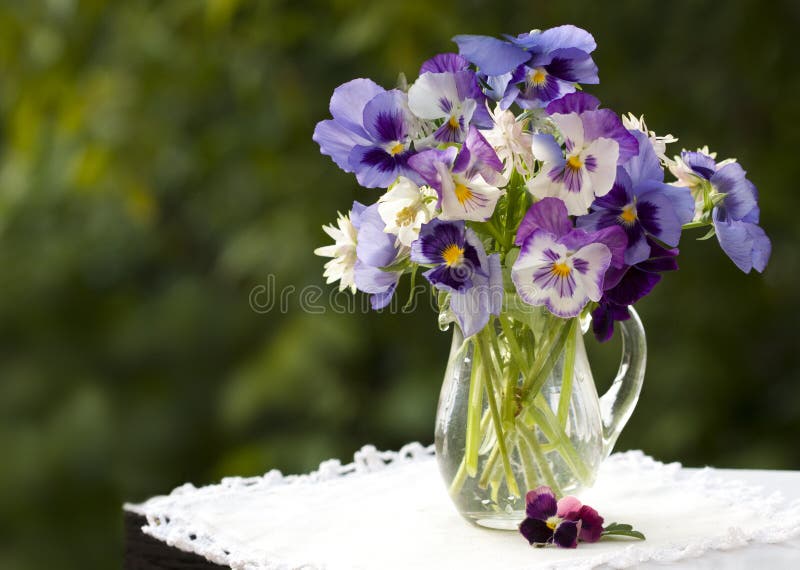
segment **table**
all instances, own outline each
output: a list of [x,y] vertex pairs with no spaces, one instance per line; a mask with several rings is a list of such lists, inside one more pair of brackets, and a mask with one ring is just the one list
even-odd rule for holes
[[[636,564],[636,568],[679,568],[683,569],[726,568],[800,568],[800,517],[783,526],[787,539],[775,544],[753,543],[744,540],[732,550],[703,552],[701,556],[682,559],[668,564],[651,561]],[[148,511],[152,524],[154,513],[161,508],[158,499],[142,505],[126,505],[126,523],[125,569],[142,570],[173,568],[182,569],[214,569],[231,567],[213,563],[196,554],[188,553],[168,545],[166,541],[142,534],[141,527],[146,521],[142,514]],[[739,485],[738,481],[746,485],[763,487],[765,494],[775,491],[782,493],[787,502],[796,501],[800,508],[800,471],[737,470],[721,469],[695,469],[658,465],[664,467],[663,472],[684,478],[712,476],[721,487]],[[353,464],[343,466],[336,462],[323,462],[320,471],[298,481],[312,484],[318,479],[323,481],[339,472],[358,474],[377,469],[374,449]],[[253,489],[268,479],[287,480],[273,472],[264,478],[232,479],[222,485],[230,493],[237,493],[236,489]],[[419,445],[411,455],[417,455],[418,466],[406,466],[409,472],[426,473],[435,468],[432,457],[425,458],[422,450],[429,451]],[[414,555],[425,557],[430,568],[449,568],[448,559],[425,555],[425,544],[414,544],[419,550]],[[178,496],[200,497],[205,493],[215,491],[211,488],[195,489],[191,486],[178,489]],[[464,523],[464,536],[471,536],[474,541],[476,536],[491,536],[496,543],[497,531],[481,531],[489,535],[471,535],[473,528]],[[196,548],[190,540],[179,543],[182,548],[198,551],[209,550],[208,546]],[[543,567],[536,551],[531,551],[531,568]],[[215,553],[212,558],[224,557],[225,553],[211,549]],[[493,568],[485,561],[475,568]],[[362,559],[355,567],[367,568]],[[512,533],[499,533],[509,540]],[[193,513],[191,506],[181,516]],[[296,564],[275,567],[300,567]],[[369,477],[386,477],[375,473]],[[383,568],[384,564],[376,564],[374,568]],[[444,513],[440,516],[449,517],[452,513]],[[454,527],[458,536],[460,527]],[[461,570],[472,570],[461,566]],[[597,567],[614,567],[603,565]]]

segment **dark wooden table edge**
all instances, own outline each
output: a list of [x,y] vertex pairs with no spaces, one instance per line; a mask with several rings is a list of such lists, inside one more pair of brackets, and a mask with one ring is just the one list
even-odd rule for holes
[[229,567],[215,564],[196,554],[181,551],[143,533],[141,529],[146,523],[145,517],[129,511],[124,511],[124,570],[230,570]]

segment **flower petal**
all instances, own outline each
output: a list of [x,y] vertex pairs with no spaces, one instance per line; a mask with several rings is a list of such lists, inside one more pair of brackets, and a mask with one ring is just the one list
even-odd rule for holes
[[516,245],[521,245],[532,232],[539,229],[549,232],[558,238],[572,231],[572,223],[570,219],[564,202],[556,198],[544,198],[531,206],[521,222],[517,231]]
[[546,110],[548,114],[566,114],[575,113],[579,114],[585,111],[596,110],[600,105],[600,101],[594,96],[584,92],[577,92],[565,96],[552,102],[547,106]]
[[335,120],[323,120],[316,125],[312,138],[320,147],[320,152],[325,155],[330,156],[339,167],[346,172],[354,172],[350,164],[350,155],[354,147],[360,145],[366,145],[370,143],[363,128],[358,127],[358,132],[354,132]]
[[580,540],[591,543],[599,541],[602,534],[604,520],[595,509],[587,505],[583,505],[578,513],[581,523],[579,533]]
[[555,495],[550,487],[545,486],[541,486],[526,493],[526,515],[530,518],[544,520],[556,515],[557,511],[557,503]]
[[531,545],[543,545],[553,542],[554,531],[548,527],[546,523],[542,520],[531,518],[527,518],[519,525],[519,531]]
[[757,196],[755,188],[746,178],[746,173],[737,162],[727,164],[714,173],[710,181],[718,191],[725,194],[724,204],[728,217],[734,220],[741,220],[757,207]]
[[577,538],[579,530],[580,521],[562,521],[556,529],[553,538],[553,542],[560,547],[565,548],[577,548]]
[[573,496],[565,496],[558,500],[557,507],[557,516],[563,518],[570,520],[577,520],[582,504],[580,500]]
[[435,56],[424,62],[420,68],[419,75],[429,72],[433,73],[452,72],[462,71],[469,68],[469,62],[461,55],[453,53],[442,53]]
[[448,116],[452,105],[460,100],[454,73],[444,72],[446,73],[423,73],[408,90],[408,104],[411,111],[419,118],[432,120]]
[[335,120],[350,130],[357,132],[363,127],[363,110],[371,99],[385,90],[370,79],[358,78],[341,85],[335,89],[330,101],[330,112]]
[[748,274],[753,269],[759,272],[763,272],[771,254],[771,242],[763,230],[756,224],[724,218],[721,208],[715,208],[713,212],[713,221],[719,243],[723,250],[739,269]]
[[365,129],[373,141],[385,143],[396,141],[403,141],[406,137],[408,131],[407,127],[406,94],[396,89],[378,94],[368,102],[363,111],[363,120]]
[[510,72],[530,59],[530,54],[524,50],[507,42],[492,37],[476,35],[458,35],[452,39],[459,47],[460,54],[478,67],[480,71],[488,75],[500,75]]

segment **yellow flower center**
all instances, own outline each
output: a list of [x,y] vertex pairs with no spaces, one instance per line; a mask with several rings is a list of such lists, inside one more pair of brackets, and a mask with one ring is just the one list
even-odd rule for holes
[[553,265],[551,271],[556,277],[563,278],[567,277],[571,271],[570,267],[564,262],[558,262]]
[[407,206],[399,211],[396,216],[396,225],[403,226],[411,224],[414,220],[416,216],[416,209],[412,206]]
[[629,204],[624,207],[619,217],[623,223],[629,225],[634,223],[637,219],[637,214],[635,206],[633,204]]
[[455,244],[450,244],[443,250],[442,255],[446,265],[449,267],[454,265],[460,262],[463,257],[464,249]]
[[541,68],[536,68],[531,72],[530,77],[530,82],[534,85],[538,86],[543,84],[546,80],[547,73]]
[[404,145],[403,144],[398,142],[398,143],[393,146],[390,150],[390,155],[394,156],[404,151],[405,149]]
[[471,190],[465,185],[461,183],[457,183],[455,186],[455,194],[458,201],[462,205],[466,202],[472,198],[473,194]]
[[452,115],[449,119],[448,124],[450,128],[454,130],[460,128],[460,123],[458,119],[455,115]]
[[583,165],[583,163],[580,159],[579,155],[571,155],[567,160],[567,164],[571,169],[575,170],[579,170]]
[[546,522],[546,526],[551,530],[555,530],[558,526],[561,521],[560,517],[555,516],[551,516],[544,522]]

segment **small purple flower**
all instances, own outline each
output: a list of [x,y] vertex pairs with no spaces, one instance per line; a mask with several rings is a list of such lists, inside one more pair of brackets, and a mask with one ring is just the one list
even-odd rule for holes
[[673,172],[681,182],[689,186],[699,200],[703,197],[705,184],[710,184],[711,190],[708,198],[715,204],[711,213],[711,219],[720,245],[729,258],[744,272],[748,273],[753,269],[763,273],[771,254],[771,242],[763,230],[758,224],[760,216],[757,188],[746,178],[746,173],[738,163],[730,161],[716,162],[714,158],[702,152],[690,152],[684,151]]
[[346,172],[354,172],[360,184],[368,188],[389,186],[398,176],[403,175],[420,182],[419,178],[413,170],[408,167],[408,158],[414,154],[411,148],[416,120],[408,109],[406,94],[398,90],[387,91],[368,79],[355,79],[338,87],[333,93],[329,108],[334,119],[318,122],[312,139],[319,144],[322,153],[328,155]]
[[552,314],[565,318],[577,316],[589,300],[599,301],[602,295],[605,274],[610,266],[622,267],[627,240],[624,231],[618,227],[606,228],[598,232],[589,233],[573,228],[564,203],[559,199],[547,198],[532,205],[518,229],[517,242],[521,247],[520,253],[512,268],[511,277],[520,296],[526,303],[536,306],[545,305]]
[[482,266],[478,251],[484,248],[473,231],[465,228],[464,222],[447,222],[435,219],[423,225],[418,239],[412,243],[411,260],[417,263],[436,266],[423,274],[434,286],[441,284],[453,290],[461,292],[473,286],[472,276],[477,272],[486,276],[485,270]]
[[449,147],[444,150],[431,149],[420,152],[410,159],[409,164],[424,180],[431,187],[437,191],[439,198],[438,206],[442,211],[441,218],[447,220],[461,220],[484,221],[493,214],[497,201],[504,192],[492,184],[501,184],[503,165],[495,151],[475,127],[471,126],[460,151],[454,147]]
[[464,221],[450,222],[435,219],[421,227],[419,238],[411,245],[411,260],[420,264],[434,266],[423,274],[434,287],[450,293],[450,308],[455,316],[465,337],[469,337],[478,332],[489,322],[490,314],[499,315],[503,297],[502,276],[499,254],[486,255],[483,245],[475,233],[466,227]]
[[688,188],[669,185],[663,182],[664,172],[647,135],[639,131],[631,131],[638,141],[639,153],[617,169],[616,182],[609,193],[596,199],[591,207],[591,213],[577,219],[577,226],[591,231],[618,225],[626,231],[628,238],[628,248],[625,254],[625,264],[634,265],[650,258],[650,236],[671,247],[677,246],[681,235],[682,225],[691,221],[694,215],[695,202]]
[[526,496],[526,517],[519,527],[519,531],[531,545],[542,546],[553,544],[563,548],[576,548],[581,526],[580,519],[572,520],[559,515],[558,502],[551,488],[546,486],[541,486],[528,492]]
[[356,216],[351,216],[352,224],[357,229],[356,260],[354,271],[354,280],[357,289],[371,295],[371,304],[373,309],[377,310],[385,307],[391,300],[402,272],[392,271],[387,271],[383,269],[396,261],[399,251],[395,244],[395,236],[385,232],[385,224],[379,213],[377,203],[367,207],[355,202],[353,212],[361,212]]
[[545,107],[547,103],[574,91],[578,83],[589,84],[598,84],[597,67],[590,54],[597,47],[593,37],[584,30],[568,24],[543,31],[535,31],[508,38],[509,42],[485,36],[460,35],[452,39],[459,45],[460,54],[476,65],[489,88],[489,94],[501,103],[503,110],[515,102],[522,108]]
[[[488,129],[493,124],[486,105],[486,98],[480,88],[475,73],[469,70],[462,71],[428,72],[422,74],[408,90],[408,106],[418,118],[437,122],[438,127],[433,134],[436,143],[463,142],[471,124]],[[448,66],[456,62],[441,59],[423,64],[429,67]]]
[[575,93],[553,102],[547,109],[565,141],[563,150],[554,137],[548,134],[533,135],[533,155],[542,162],[541,171],[527,183],[529,191],[538,198],[555,197],[564,201],[571,215],[584,215],[596,197],[604,196],[611,190],[616,176],[617,164],[625,161],[638,152],[638,141],[624,127],[616,114],[607,109],[598,109],[599,100],[583,93]]

